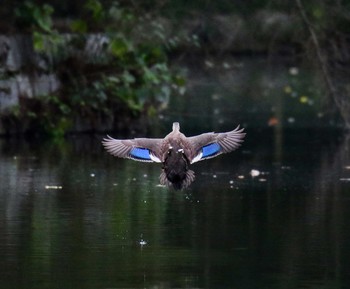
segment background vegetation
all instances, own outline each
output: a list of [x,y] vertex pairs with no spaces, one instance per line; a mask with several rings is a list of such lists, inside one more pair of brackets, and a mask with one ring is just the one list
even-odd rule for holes
[[[349,75],[350,1],[303,1],[299,0],[291,1],[272,0],[260,1],[191,1],[175,0],[123,1],[82,0],[76,1],[15,1],[5,0],[0,11],[0,30],[7,35],[18,33],[30,35],[34,52],[40,60],[40,66],[36,60],[20,68],[33,74],[53,73],[59,77],[60,89],[55,93],[32,98],[20,97],[20,103],[1,116],[9,127],[24,126],[26,130],[59,136],[65,134],[82,119],[89,120],[91,129],[95,127],[94,123],[110,123],[109,128],[116,128],[121,122],[128,123],[131,118],[147,118],[157,114],[168,102],[171,95],[185,94],[185,76],[170,66],[171,59],[196,55],[247,54],[289,55],[295,62],[306,58],[319,67],[328,93],[328,102],[340,113],[349,128],[350,124],[349,86],[335,84],[334,78],[345,78]],[[2,78],[12,77],[9,72],[3,71]]]

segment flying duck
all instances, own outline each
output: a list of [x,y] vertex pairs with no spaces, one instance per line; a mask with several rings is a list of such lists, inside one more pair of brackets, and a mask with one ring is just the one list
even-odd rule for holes
[[162,172],[160,176],[160,184],[179,190],[186,188],[194,181],[195,175],[193,171],[189,169],[189,165],[196,162],[215,157],[221,154],[230,152],[238,148],[243,141],[245,135],[243,128],[238,127],[232,131],[221,133],[210,132],[190,137],[186,137],[180,130],[180,123],[174,122],[172,126],[172,131],[164,139],[156,138],[115,139],[109,136],[103,139],[102,144],[108,152],[117,157],[130,159],[143,162],[153,162],[162,163]]

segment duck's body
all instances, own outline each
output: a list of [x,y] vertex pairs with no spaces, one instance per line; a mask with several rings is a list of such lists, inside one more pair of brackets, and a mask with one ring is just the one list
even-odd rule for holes
[[239,125],[235,130],[224,133],[205,133],[197,136],[187,137],[180,132],[180,125],[176,121],[173,125],[173,130],[164,139],[146,138],[139,138],[127,140],[119,140],[109,137],[104,139],[102,143],[108,152],[115,156],[123,158],[128,158],[139,161],[148,162],[159,162],[163,164],[160,182],[163,185],[171,186],[177,189],[182,189],[188,187],[193,181],[195,177],[193,171],[189,169],[189,165],[195,162],[214,157],[222,153],[226,153],[235,150],[243,140],[244,136],[243,129],[239,129]]

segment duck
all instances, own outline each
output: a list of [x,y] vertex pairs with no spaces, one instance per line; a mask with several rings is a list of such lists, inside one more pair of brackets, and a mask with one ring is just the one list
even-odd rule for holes
[[198,135],[187,137],[180,131],[180,123],[175,121],[172,125],[172,131],[163,138],[145,138],[123,139],[114,139],[108,135],[102,140],[102,144],[107,151],[112,155],[117,157],[130,159],[141,162],[153,162],[162,164],[162,171],[159,179],[161,185],[180,190],[188,188],[195,178],[195,172],[188,168],[192,164],[204,160],[213,158],[222,154],[231,152],[237,149],[242,143],[245,136],[244,129],[238,125],[234,130],[220,133],[210,132]]

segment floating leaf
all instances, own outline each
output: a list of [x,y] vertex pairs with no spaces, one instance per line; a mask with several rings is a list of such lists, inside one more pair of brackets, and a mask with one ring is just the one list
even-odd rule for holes
[[287,94],[291,94],[292,93],[292,89],[291,86],[287,85],[284,87],[284,92]]
[[307,103],[308,103],[309,99],[307,96],[301,96],[299,100],[300,102],[304,104]]
[[256,177],[260,175],[260,171],[255,169],[253,169],[250,171],[250,175],[253,177]]
[[278,118],[274,117],[271,117],[268,121],[268,125],[270,126],[274,126],[278,124],[279,122]]

